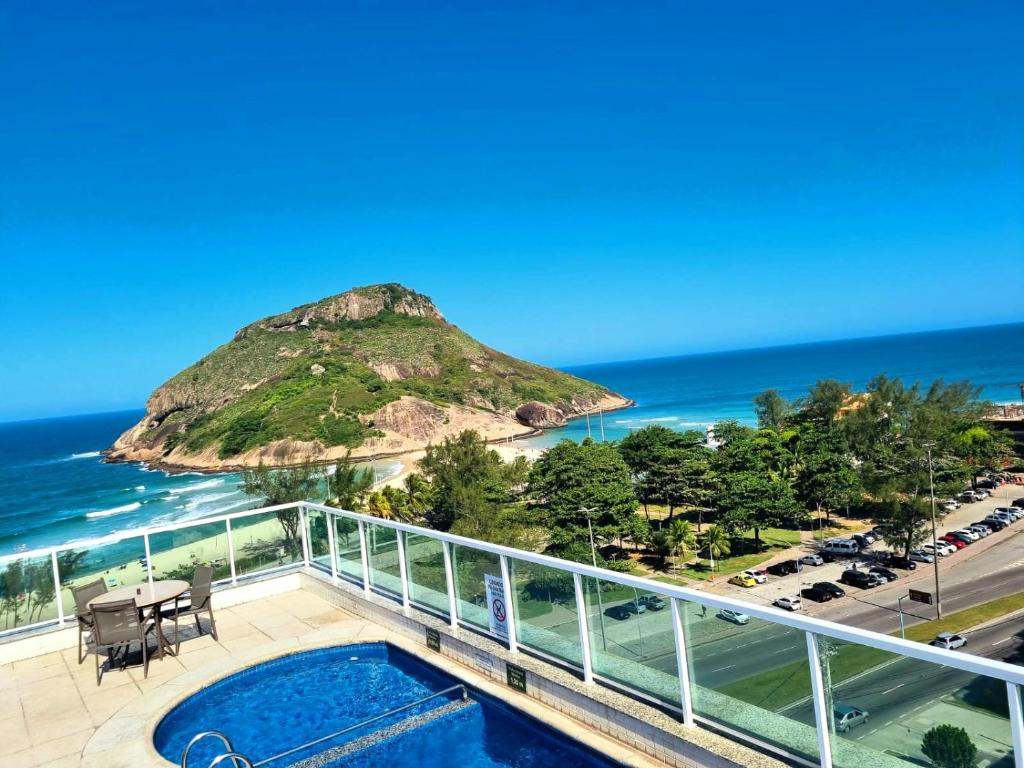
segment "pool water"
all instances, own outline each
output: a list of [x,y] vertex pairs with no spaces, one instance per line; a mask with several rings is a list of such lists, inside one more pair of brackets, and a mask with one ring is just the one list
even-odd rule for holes
[[[158,753],[176,765],[185,746],[197,732],[218,729],[230,738],[236,750],[257,762],[455,685],[458,681],[407,653],[384,643],[366,643],[298,653],[261,664],[214,683],[175,707],[158,725],[153,740]],[[456,763],[462,768],[543,768],[610,768],[615,764],[489,696],[470,690],[470,702],[462,703],[460,691],[437,698],[312,748],[269,763],[265,768],[324,766],[328,768],[368,768],[375,766],[447,768]],[[202,741],[190,754],[189,766],[203,768],[224,748],[215,738]]]

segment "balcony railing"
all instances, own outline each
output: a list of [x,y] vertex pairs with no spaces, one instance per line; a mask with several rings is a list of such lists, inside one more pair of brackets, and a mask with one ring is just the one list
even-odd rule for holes
[[884,768],[921,765],[923,733],[944,722],[965,728],[984,764],[1024,768],[1024,729],[1021,702],[1024,668],[708,593],[312,503],[296,503],[136,531],[73,545],[22,553],[0,559],[0,634],[58,625],[74,618],[70,587],[102,576],[120,584],[188,574],[199,563],[213,563],[216,581],[225,584],[301,567],[340,587],[386,597],[407,611],[420,610],[503,643],[513,653],[524,652],[573,671],[587,684],[604,684],[677,714],[685,725],[701,724],[807,765]]

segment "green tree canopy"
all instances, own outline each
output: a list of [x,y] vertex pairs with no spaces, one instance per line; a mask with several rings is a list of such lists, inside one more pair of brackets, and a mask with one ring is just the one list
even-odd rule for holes
[[768,428],[780,431],[784,428],[791,411],[791,405],[776,389],[769,389],[756,396],[753,401],[755,414],[758,420],[758,426],[763,429]]
[[426,518],[431,527],[441,530],[450,530],[470,498],[475,506],[484,503],[493,506],[509,499],[508,474],[498,454],[487,447],[486,441],[474,431],[467,429],[454,438],[445,438],[441,444],[428,446],[424,457],[420,462],[421,470],[432,486],[432,507],[426,512]]
[[977,763],[977,749],[966,730],[960,727],[949,724],[940,724],[927,731],[923,737],[921,750],[938,768],[973,768]]

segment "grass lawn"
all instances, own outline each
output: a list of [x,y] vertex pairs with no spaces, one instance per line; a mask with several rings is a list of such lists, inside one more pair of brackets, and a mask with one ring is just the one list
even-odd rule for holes
[[[761,530],[761,539],[764,549],[759,552],[753,551],[753,533],[749,532],[743,536],[732,541],[732,555],[716,561],[715,579],[726,578],[735,573],[756,566],[773,557],[778,551],[790,548],[799,544],[801,540],[801,532],[797,530],[769,528]],[[702,559],[700,562],[691,564],[679,569],[678,574],[688,579],[709,580],[712,575],[708,562]]]

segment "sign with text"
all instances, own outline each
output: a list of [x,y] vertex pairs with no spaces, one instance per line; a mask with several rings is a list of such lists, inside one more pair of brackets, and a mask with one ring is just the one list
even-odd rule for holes
[[489,629],[500,638],[506,640],[508,639],[507,608],[505,604],[503,581],[501,577],[491,574],[485,574],[486,595],[489,619]]
[[439,652],[440,650],[440,634],[438,630],[430,628],[426,628],[426,644],[428,649]]
[[933,604],[932,594],[923,590],[910,589],[908,596],[910,600],[927,604]]
[[507,662],[506,666],[507,680],[507,684],[515,690],[525,693],[527,688],[526,677],[526,671],[522,668]]

